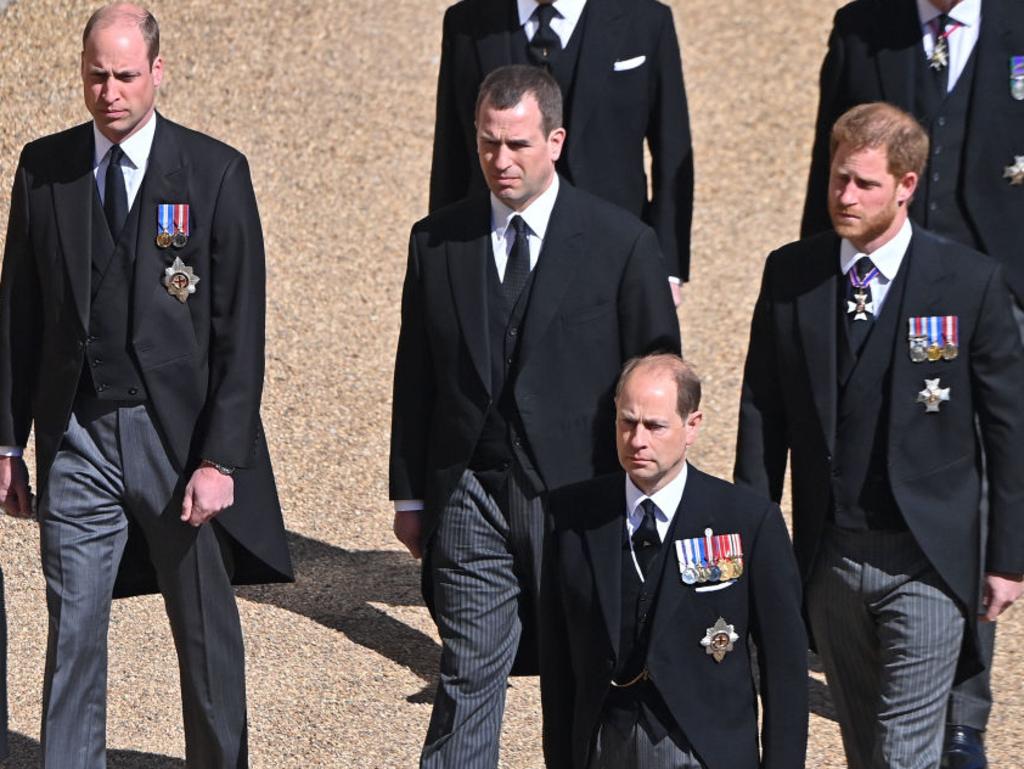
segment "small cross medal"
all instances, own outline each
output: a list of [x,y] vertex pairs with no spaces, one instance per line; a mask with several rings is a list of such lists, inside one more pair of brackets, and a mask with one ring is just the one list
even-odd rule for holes
[[853,314],[855,320],[868,320],[868,313],[874,313],[873,302],[869,300],[869,295],[864,288],[857,288],[853,292],[854,301],[848,301],[848,313]]

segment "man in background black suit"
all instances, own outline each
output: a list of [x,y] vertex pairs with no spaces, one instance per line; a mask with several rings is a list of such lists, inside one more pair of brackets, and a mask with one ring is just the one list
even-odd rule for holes
[[[832,128],[829,209],[835,229],[784,247],[769,255],[752,323],[741,404],[736,479],[780,499],[788,456],[792,457],[794,545],[805,586],[807,614],[835,702],[850,769],[938,766],[947,698],[956,674],[969,675],[980,669],[974,621],[980,607],[991,621],[1021,595],[1024,566],[1024,477],[1019,470],[1024,434],[1019,383],[1024,380],[1024,355],[1001,270],[995,260],[911,224],[906,213],[928,154],[928,137],[912,116],[884,102],[851,108]],[[983,562],[980,556],[980,446],[987,452],[991,531]],[[985,571],[983,600],[979,602],[981,570]]]
[[435,213],[413,226],[402,303],[402,321],[395,366],[389,494],[395,502],[395,533],[416,557],[423,555],[423,588],[443,642],[440,683],[421,760],[423,768],[494,769],[498,761],[498,744],[507,678],[519,647],[533,649],[545,520],[538,495],[549,488],[588,478],[614,467],[611,396],[623,360],[656,349],[679,350],[679,330],[654,232],[629,213],[572,187],[554,171],[566,133],[561,122],[561,94],[557,84],[542,68],[513,66],[492,71],[481,87],[476,114],[479,161],[489,189]]
[[[556,169],[571,184],[623,207],[650,225],[657,234],[677,305],[681,283],[689,279],[693,184],[693,161],[687,106],[679,49],[670,8],[654,0],[464,0],[451,6],[445,14],[438,86],[430,196],[431,212],[485,188],[475,153],[474,107],[479,84],[492,69],[509,64],[535,64],[548,69],[562,88],[567,139]],[[651,152],[650,198],[644,163],[644,139]]]
[[155,591],[163,593],[181,671],[187,766],[235,769],[248,766],[243,637],[230,579],[243,583],[291,580],[291,568],[277,496],[259,415],[264,365],[264,258],[261,228],[246,159],[228,146],[166,120],[155,112],[155,97],[164,72],[155,17],[136,5],[116,2],[95,12],[85,27],[81,63],[85,103],[94,120],[26,145],[15,176],[0,290],[0,501],[9,514],[30,518],[33,509],[22,450],[35,426],[40,547],[46,584],[49,625],[41,734],[43,766],[99,769],[105,765],[107,637],[112,596]]
[[[821,92],[810,175],[801,231],[803,237],[831,228],[826,207],[829,169],[828,138],[832,123],[849,108],[862,103],[885,100],[916,116],[930,134],[932,149],[909,210],[914,222],[1000,260],[1015,300],[1015,318],[1024,339],[1024,262],[1020,245],[1024,240],[1024,70],[1024,6],[1014,0],[856,0],[837,12],[821,74]],[[992,703],[990,679],[996,624],[988,623],[979,626],[986,670],[954,687],[948,714],[948,769],[983,769],[985,762],[980,736],[986,727]]]
[[[800,612],[800,581],[788,534],[777,504],[703,473],[686,462],[686,451],[696,441],[701,420],[699,378],[678,356],[662,354],[630,360],[618,381],[615,400],[615,432],[621,472],[555,490],[548,499],[556,530],[549,540],[544,596],[547,615],[542,685],[546,764],[553,769],[795,769],[804,766],[808,720],[806,636]],[[752,646],[756,645],[763,715],[759,752],[757,735],[758,705],[752,670]]]

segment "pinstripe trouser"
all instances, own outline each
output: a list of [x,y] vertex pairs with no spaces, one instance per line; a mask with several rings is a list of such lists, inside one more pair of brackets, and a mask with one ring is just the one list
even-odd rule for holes
[[466,470],[443,513],[429,546],[428,561],[434,601],[434,612],[442,642],[439,685],[420,763],[422,769],[494,769],[498,764],[500,731],[507,682],[522,632],[520,613],[524,606],[536,607],[540,581],[541,550],[544,533],[544,516],[539,498],[528,499],[515,469],[509,475],[506,511],[483,489],[473,472]]
[[146,405],[78,399],[39,503],[40,545],[49,619],[41,736],[43,765],[47,769],[103,769],[106,765],[105,744],[108,631],[112,591],[128,535],[128,515],[145,535],[167,612],[179,660],[188,769],[242,769],[248,766],[243,647],[239,615],[216,535],[210,524],[195,528],[178,520],[184,483],[170,461]]
[[957,665],[964,628],[964,614],[909,533],[840,530],[831,526],[826,532],[818,563],[806,590],[808,614],[838,716],[849,769],[936,769],[940,760],[946,705]]
[[604,725],[598,728],[587,769],[704,769],[704,765],[698,759],[680,735],[675,737],[670,733],[657,743],[653,743],[645,728],[635,723],[628,735],[620,733],[615,727]]

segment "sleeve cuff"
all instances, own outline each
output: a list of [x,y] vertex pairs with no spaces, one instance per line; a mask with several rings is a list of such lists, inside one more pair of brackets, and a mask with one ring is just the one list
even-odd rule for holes
[[416,499],[412,500],[394,500],[393,503],[395,512],[421,512],[424,508],[424,504],[423,500]]

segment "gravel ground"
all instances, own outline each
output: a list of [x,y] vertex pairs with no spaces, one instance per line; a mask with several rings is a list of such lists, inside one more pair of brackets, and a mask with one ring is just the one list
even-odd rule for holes
[[[416,565],[392,538],[386,480],[391,364],[397,334],[399,297],[409,226],[425,212],[435,83],[444,0],[394,0],[390,3],[245,0],[222,4],[177,0],[152,4],[162,26],[167,72],[159,106],[170,118],[212,134],[245,151],[252,167],[268,245],[268,360],[264,412],[298,571],[297,585],[240,590],[240,607],[247,637],[252,767],[413,767],[429,715],[439,645],[418,593]],[[741,363],[762,259],[769,249],[795,238],[811,141],[817,74],[836,0],[797,0],[759,7],[739,0],[672,2],[683,50],[696,149],[697,195],[692,278],[680,313],[686,349],[705,379],[705,433],[692,458],[707,471],[730,474]],[[77,72],[80,29],[94,6],[78,0],[0,0],[0,210],[6,211],[19,149],[26,141],[86,119]],[[165,769],[185,766],[176,667],[160,599],[151,597],[116,602],[112,618],[108,739],[111,767]],[[7,582],[12,747],[11,768],[37,766],[45,612],[35,529],[28,523],[0,521],[0,559]],[[997,702],[989,737],[993,768],[1015,768],[1024,742],[1012,726],[1024,717],[1020,664],[1022,610],[1003,621],[997,663]],[[523,678],[510,687],[501,765],[505,769],[540,768],[537,682]],[[821,675],[814,672],[809,767],[844,766]]]

